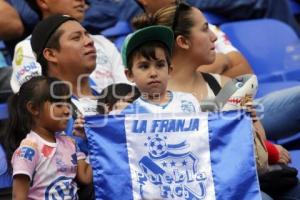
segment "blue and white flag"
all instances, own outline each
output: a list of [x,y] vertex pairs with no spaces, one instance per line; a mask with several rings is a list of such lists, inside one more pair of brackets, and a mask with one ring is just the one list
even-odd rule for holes
[[93,169],[96,198],[108,200],[113,199],[131,200],[148,199],[173,199],[198,200],[202,199],[211,200],[248,200],[261,199],[256,169],[253,137],[251,120],[244,113],[230,112],[208,114],[204,113],[196,114],[162,114],[158,115],[150,114],[107,116],[92,116],[86,118],[86,132],[88,140],[90,155],[90,159]]

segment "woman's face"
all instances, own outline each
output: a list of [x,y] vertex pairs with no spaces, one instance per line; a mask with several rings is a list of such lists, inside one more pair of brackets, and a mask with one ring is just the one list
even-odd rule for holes
[[205,18],[199,9],[195,8],[192,8],[192,11],[191,16],[194,23],[194,25],[190,30],[190,34],[188,38],[189,49],[188,49],[191,56],[192,56],[191,60],[192,59],[198,60],[199,64],[200,65],[204,65],[213,63],[216,55],[214,42],[215,42],[217,38],[216,37],[214,33],[210,30],[207,22]]

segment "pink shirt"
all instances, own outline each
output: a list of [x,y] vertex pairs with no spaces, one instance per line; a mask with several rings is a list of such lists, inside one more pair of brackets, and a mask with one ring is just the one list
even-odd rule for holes
[[77,185],[74,180],[76,175],[77,167],[77,159],[82,159],[83,157],[82,153],[76,153],[76,146],[72,139],[67,136],[60,134],[56,134],[56,143],[51,143],[43,139],[37,134],[35,132],[31,131],[21,143],[18,149],[14,153],[12,160],[13,172],[13,176],[17,174],[24,174],[29,176],[31,182],[29,190],[28,199],[78,199],[77,194]]

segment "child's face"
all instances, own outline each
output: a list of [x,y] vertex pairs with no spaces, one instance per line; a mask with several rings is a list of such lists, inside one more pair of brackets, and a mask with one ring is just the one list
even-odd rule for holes
[[56,132],[65,130],[67,126],[68,121],[70,113],[70,107],[68,103],[66,102],[60,102],[52,103],[48,101],[43,104],[43,105],[38,115],[39,120],[39,124],[38,125],[47,130],[51,132]]
[[127,79],[134,82],[139,89],[141,93],[151,96],[156,96],[163,95],[166,91],[168,81],[170,77],[169,73],[170,73],[171,68],[168,64],[166,59],[165,52],[160,48],[155,48],[155,56],[158,60],[148,60],[144,57],[138,54],[133,59],[133,64],[131,70],[132,71],[126,70]]

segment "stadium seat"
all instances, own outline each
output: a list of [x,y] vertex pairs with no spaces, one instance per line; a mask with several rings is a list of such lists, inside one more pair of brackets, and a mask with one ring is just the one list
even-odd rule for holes
[[11,174],[9,173],[6,161],[6,155],[3,148],[1,144],[0,145],[0,160],[1,158],[0,167],[0,198],[1,200],[5,200],[12,199],[12,190],[11,185],[12,187],[12,181]]
[[272,92],[274,92],[283,89],[290,88],[296,86],[300,86],[300,82],[298,81],[288,81],[284,82],[276,82],[260,83],[258,89],[256,96],[256,98],[259,98],[268,94]]
[[102,34],[102,35],[109,38],[117,37],[126,35],[132,32],[132,29],[129,23],[130,22],[124,21],[118,21],[113,27],[106,29],[100,33]]
[[292,44],[287,47],[286,50],[286,54],[285,58],[284,63],[285,68],[288,69],[299,68],[300,64],[300,42],[298,43]]
[[281,139],[277,141],[274,142],[281,145],[284,147],[289,150],[299,150],[300,148],[300,133],[298,133],[284,139]]
[[4,52],[5,50],[5,45],[2,40],[1,42],[0,40],[0,69],[2,67],[6,67],[8,65],[7,62]]
[[[291,45],[300,44],[300,41],[293,29],[286,24],[280,21],[272,19],[259,19],[255,20],[250,20],[226,23],[222,24],[220,27],[227,35],[234,46],[238,48],[244,55],[250,63],[260,82],[280,81],[289,80],[300,80],[300,62],[299,64],[299,68],[289,69],[284,65],[286,64],[285,59],[287,54],[286,49]],[[289,77],[287,74],[292,74],[294,78],[290,75]]]
[[287,48],[287,52],[285,58],[284,64],[285,68],[287,71],[285,75],[286,79],[289,80],[298,80],[299,82],[300,78],[299,73],[294,73],[294,71],[299,69],[300,67],[300,42],[288,46]]
[[292,166],[298,169],[298,178],[300,178],[300,150],[295,150],[297,151],[290,151],[290,153],[292,160],[291,166]]

